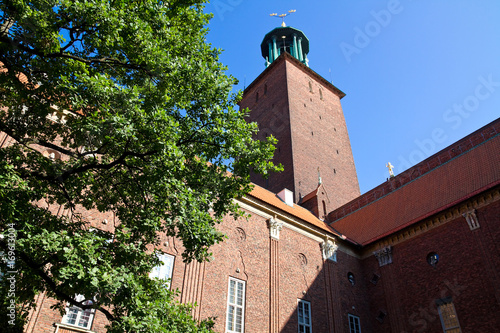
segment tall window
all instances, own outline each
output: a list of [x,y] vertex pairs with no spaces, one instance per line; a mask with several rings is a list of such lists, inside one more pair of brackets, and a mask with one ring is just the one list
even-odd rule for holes
[[229,278],[228,295],[227,318],[227,323],[226,332],[235,332],[239,333],[244,332],[244,317],[245,295],[245,282],[240,280],[235,279],[231,277]]
[[298,332],[301,333],[310,333],[312,332],[311,323],[311,310],[310,303],[306,301],[302,300],[298,300]]
[[[94,316],[94,309],[86,309],[84,310],[78,307],[74,306],[70,306],[66,311],[66,313],[62,319],[62,323],[86,329],[90,329],[92,325],[92,321]],[[77,295],[75,298],[76,301],[80,302],[84,300],[84,295]],[[87,300],[82,304],[87,305],[92,304],[92,300]]]
[[444,333],[460,333],[461,331],[460,327],[456,313],[453,303],[450,301],[446,303],[442,303],[438,305],[438,309]]
[[149,276],[151,277],[149,278],[156,278],[168,281],[166,285],[170,286],[170,280],[172,276],[173,267],[174,263],[174,256],[166,254],[159,254],[158,257],[162,263],[161,265],[154,267],[152,271]]
[[348,313],[349,323],[349,332],[352,333],[361,333],[360,324],[360,318],[356,316],[349,314]]

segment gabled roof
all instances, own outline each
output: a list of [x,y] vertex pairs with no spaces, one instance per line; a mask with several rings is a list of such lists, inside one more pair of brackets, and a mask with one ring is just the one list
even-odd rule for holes
[[327,223],[322,221],[315,216],[308,210],[295,203],[292,207],[283,202],[277,195],[255,184],[254,187],[250,193],[246,196],[251,196],[260,200],[289,214],[310,224],[321,229],[339,237],[343,238],[342,235],[337,232],[331,227],[327,225]]
[[441,151],[369,192],[350,202],[329,214],[330,226],[361,244],[366,245],[370,243],[437,213],[486,190],[500,185],[500,118],[463,139]]
[[303,197],[300,201],[302,203],[304,203],[313,198],[317,197],[320,190],[320,189],[324,189],[323,190],[326,195],[328,201],[330,201],[328,194],[325,187],[324,186],[322,182],[321,184],[319,184],[317,188],[308,194]]

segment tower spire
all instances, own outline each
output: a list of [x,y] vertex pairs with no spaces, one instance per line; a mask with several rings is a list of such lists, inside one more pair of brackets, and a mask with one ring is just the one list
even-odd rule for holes
[[284,18],[292,13],[296,13],[296,10],[291,10],[287,13],[278,15],[276,12],[269,15],[271,16],[281,18],[282,22],[281,26],[274,29],[267,34],[261,44],[261,49],[262,55],[266,60],[265,65],[267,67],[283,53],[287,52],[304,64],[308,67],[308,62],[307,55],[309,51],[309,41],[303,32],[292,27],[286,26]]

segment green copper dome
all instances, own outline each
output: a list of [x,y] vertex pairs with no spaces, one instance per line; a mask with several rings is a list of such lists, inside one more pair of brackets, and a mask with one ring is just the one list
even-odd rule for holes
[[287,52],[303,63],[308,66],[307,54],[309,53],[309,40],[302,31],[294,28],[284,26],[286,27],[278,27],[266,34],[261,44],[261,49],[262,55],[266,60],[266,67],[270,65],[274,60],[278,58],[281,53]]

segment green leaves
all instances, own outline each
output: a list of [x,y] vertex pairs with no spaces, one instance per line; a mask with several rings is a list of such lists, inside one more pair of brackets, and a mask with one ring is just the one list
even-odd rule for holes
[[[245,122],[246,111],[238,111],[236,104],[241,95],[230,93],[235,79],[224,74],[225,67],[218,62],[219,51],[204,43],[209,16],[203,13],[202,2],[185,0],[163,1],[51,0],[16,1],[0,2],[0,23],[5,27],[0,34],[0,130],[11,137],[0,148],[0,232],[4,232],[9,222],[17,225],[17,262],[23,278],[19,284],[18,303],[30,304],[37,293],[45,291],[58,300],[60,310],[68,302],[75,305],[74,297],[77,293],[93,300],[92,307],[104,313],[110,321],[109,331],[166,332],[209,331],[210,323],[197,323],[189,319],[189,307],[174,302],[175,296],[147,277],[156,261],[150,250],[159,245],[159,234],[178,237],[184,245],[183,260],[205,260],[210,257],[210,246],[224,239],[215,227],[226,214],[242,214],[232,200],[250,191],[249,170],[265,173],[279,169],[270,162],[274,149],[272,137],[263,142],[252,140],[258,126]],[[89,227],[100,227],[99,212],[113,215],[113,223],[109,227],[115,235]],[[6,246],[0,239],[0,249]]]

